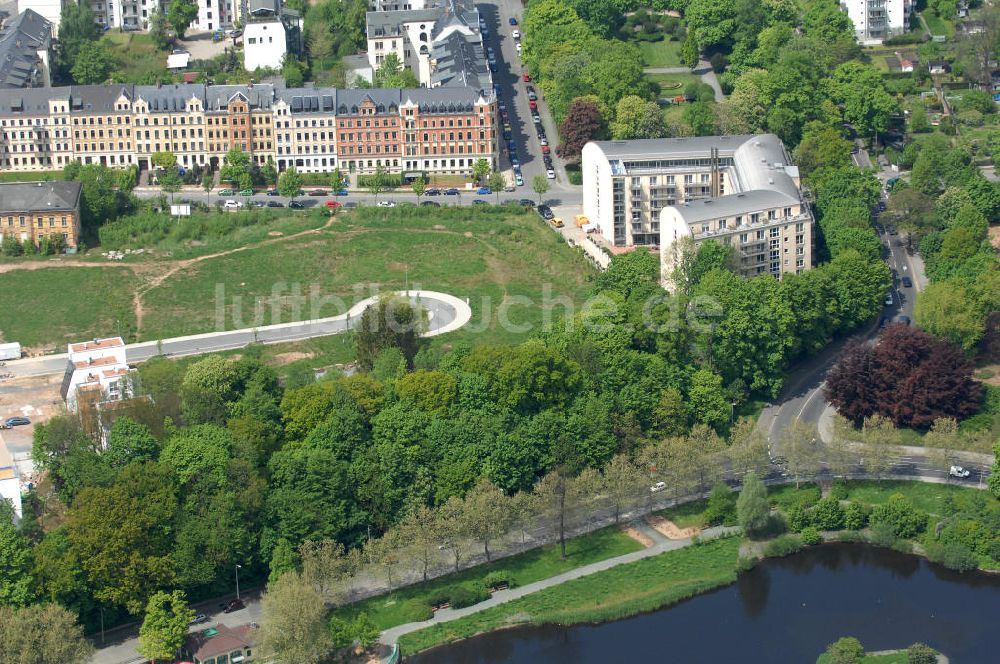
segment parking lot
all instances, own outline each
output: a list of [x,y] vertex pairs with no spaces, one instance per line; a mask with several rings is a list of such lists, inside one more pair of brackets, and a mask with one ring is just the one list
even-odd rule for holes
[[41,376],[43,377],[19,378],[0,382],[0,421],[13,416],[22,416],[30,419],[32,424],[0,430],[0,444],[5,447],[17,466],[23,484],[31,481],[34,468],[31,458],[32,439],[35,425],[46,421],[63,410],[64,406],[59,393],[62,375]]

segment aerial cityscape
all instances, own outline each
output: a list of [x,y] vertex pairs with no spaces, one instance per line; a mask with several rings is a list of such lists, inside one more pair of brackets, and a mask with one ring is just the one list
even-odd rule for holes
[[1000,6],[985,0],[9,0],[0,4],[0,664],[292,664],[718,662],[857,664],[994,663],[1000,637],[1000,208]]

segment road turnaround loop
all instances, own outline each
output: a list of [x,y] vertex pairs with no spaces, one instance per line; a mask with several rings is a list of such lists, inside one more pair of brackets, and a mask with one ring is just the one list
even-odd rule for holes
[[[126,358],[129,363],[141,362],[156,356],[181,357],[238,349],[254,343],[270,344],[291,342],[338,334],[350,330],[359,320],[365,309],[376,302],[379,296],[373,296],[356,303],[346,313],[331,317],[234,330],[198,334],[126,345]],[[471,320],[472,312],[466,301],[452,295],[433,291],[411,290],[392,292],[397,296],[406,298],[422,307],[427,312],[429,326],[423,337],[432,337],[454,331],[464,326]],[[9,362],[6,368],[17,377],[40,376],[63,373],[68,359],[66,353]]]

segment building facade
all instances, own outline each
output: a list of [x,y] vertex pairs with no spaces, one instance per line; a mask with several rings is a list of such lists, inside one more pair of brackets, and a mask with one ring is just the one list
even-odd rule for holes
[[780,140],[772,134],[593,142],[583,148],[584,212],[612,248],[623,249],[638,246],[660,248],[663,280],[668,287],[683,247],[710,239],[735,247],[741,272],[748,276],[769,273],[779,278],[784,274],[800,272],[812,266],[813,220],[808,203],[802,198],[797,167],[793,166]]
[[91,408],[96,409],[99,404],[130,399],[133,395],[132,383],[130,378],[134,370],[127,364],[125,343],[121,337],[114,337],[69,344],[67,365],[61,388],[61,394],[69,410],[74,412]]
[[494,91],[463,87],[346,90],[330,88],[278,88],[269,84],[227,85],[175,84],[159,86],[117,85],[24,89],[0,98],[0,170],[27,172],[62,169],[70,161],[120,168],[136,165],[142,170],[150,169],[154,152],[174,152],[179,166],[218,168],[228,151],[239,146],[260,166],[272,158],[280,171],[293,165],[304,172],[331,172],[338,167],[349,173],[373,173],[379,166],[392,173],[415,171],[463,174],[481,157],[496,168],[498,144]]
[[82,185],[78,182],[51,181],[28,183],[0,183],[0,242],[12,236],[19,242],[31,241],[36,247],[45,239],[58,238],[64,247],[73,248],[77,246],[80,235],[80,202]]
[[298,12],[282,7],[280,0],[249,0],[249,10],[245,20],[243,37],[244,49],[244,68],[248,71],[254,71],[259,68],[281,68],[287,53],[300,53],[302,49],[302,20]]
[[847,12],[854,25],[857,41],[863,45],[871,45],[880,44],[886,39],[907,31],[916,0],[841,0],[841,8]]

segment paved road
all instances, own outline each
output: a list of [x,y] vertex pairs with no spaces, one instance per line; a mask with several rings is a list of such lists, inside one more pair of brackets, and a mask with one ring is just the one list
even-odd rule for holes
[[[475,605],[460,609],[444,609],[437,611],[431,620],[404,624],[382,632],[381,641],[388,645],[394,645],[402,635],[438,624],[452,621],[519,598],[532,593],[561,584],[567,581],[583,577],[615,567],[686,547],[692,544],[692,538],[675,540],[664,540],[648,548],[583,566],[540,581],[515,588],[494,593],[490,599]],[[738,531],[737,528],[715,527],[704,530],[702,540]]]
[[[142,362],[158,355],[180,357],[241,348],[251,343],[277,343],[294,341],[342,333],[355,325],[366,307],[373,302],[375,298],[368,298],[356,304],[345,314],[328,318],[227,331],[215,332],[127,345],[127,358],[130,363]],[[424,307],[429,316],[427,336],[443,334],[465,325],[471,319],[471,310],[466,302],[450,295],[428,291],[409,291],[410,300]],[[5,369],[16,377],[39,376],[65,372],[67,358],[65,354],[8,361]]]

